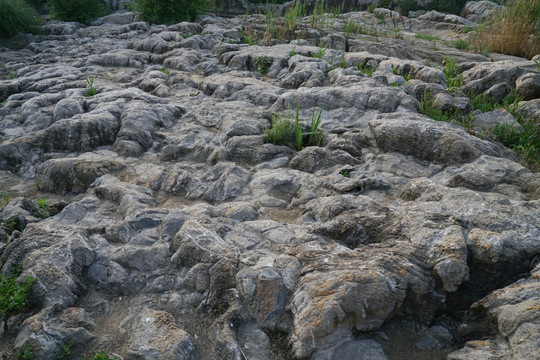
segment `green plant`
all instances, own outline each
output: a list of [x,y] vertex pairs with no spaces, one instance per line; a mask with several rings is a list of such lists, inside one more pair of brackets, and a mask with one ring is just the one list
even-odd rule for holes
[[322,108],[318,110],[318,111],[314,109],[312,116],[310,129],[308,140],[308,146],[312,146],[316,137],[320,138],[317,145],[320,145],[320,141],[322,141],[322,133],[318,130],[321,120],[322,110],[323,112]]
[[416,33],[418,34],[415,34],[415,38],[422,39],[428,41],[440,40],[440,38],[436,36],[434,36],[430,34],[426,34],[426,35],[420,33]]
[[19,313],[25,311],[28,306],[27,302],[28,292],[36,279],[28,276],[24,278],[24,280],[20,282],[16,281],[21,271],[20,267],[13,272],[7,275],[0,275],[0,316],[4,316]]
[[93,357],[88,360],[119,360],[119,358],[117,357],[109,357],[106,353],[102,351],[98,351]]
[[474,28],[471,27],[467,25],[463,30],[463,33],[466,34],[470,32],[474,31]]
[[400,85],[398,83],[394,81],[395,82],[392,82],[391,86],[393,87],[397,87]]
[[19,32],[31,32],[40,22],[37,11],[29,4],[24,0],[0,0],[0,38],[10,38]]
[[290,119],[290,114],[281,115],[275,114],[272,117],[272,124],[271,128],[264,130],[263,137],[266,142],[271,143],[275,145],[282,145],[286,143],[289,139],[293,132],[293,125]]
[[69,358],[70,356],[74,355],[72,348],[75,343],[75,339],[71,339],[67,344],[64,344],[60,346],[61,348],[61,353],[60,358],[63,359]]
[[313,57],[321,59],[323,59],[326,53],[326,47],[324,43],[320,42],[319,44],[318,42],[318,49],[317,53],[313,55]]
[[284,22],[285,26],[288,31],[294,31],[296,28],[298,19],[305,16],[306,12],[306,4],[302,1],[297,1],[294,7],[288,8],[284,16]]
[[356,21],[350,20],[345,20],[344,24],[342,29],[346,38],[348,38],[353,34],[365,34],[365,31],[362,25],[355,22]]
[[373,13],[376,7],[376,5],[374,4],[370,4],[369,6],[368,4],[367,10],[368,12]]
[[165,68],[161,68],[160,71],[165,74],[168,75],[170,74],[170,70]]
[[349,178],[350,176],[349,171],[347,170],[344,170],[340,171],[340,174],[344,177]]
[[[21,349],[16,351],[14,355],[16,360],[31,360],[34,358],[33,353],[32,345],[28,343],[27,343],[23,345]],[[22,353],[19,351],[22,350]]]
[[534,64],[535,62],[535,68],[536,66],[537,70],[540,70],[540,58],[536,58],[534,59],[533,60]]
[[461,39],[457,39],[455,43],[455,48],[459,50],[464,50],[468,48],[469,46],[469,42],[465,40]]
[[523,57],[530,59],[535,55],[540,53],[540,2],[537,0],[515,0],[508,3],[506,7],[501,7],[497,13],[485,24],[479,26],[475,41],[478,48],[482,48],[486,46],[494,52]]
[[257,71],[263,75],[267,74],[269,69],[272,64],[272,60],[270,60],[267,56],[263,55],[258,57],[255,62],[257,66]]
[[340,67],[344,69],[346,69],[348,66],[347,60],[345,58],[345,53],[342,53],[340,60],[339,64],[338,62],[338,67]]
[[17,76],[15,72],[16,71],[10,70],[8,74],[8,79],[15,79]]
[[4,221],[0,228],[4,229],[5,231],[4,238],[3,236],[2,241],[5,241],[7,237],[13,233],[16,229],[22,230],[19,221],[18,217],[18,213]]
[[47,218],[51,216],[50,210],[51,210],[47,199],[45,198],[38,198],[36,201],[37,210],[37,214],[39,218],[43,219]]
[[359,70],[365,74],[369,77],[371,77],[376,69],[369,67],[361,63],[357,65],[358,70]]
[[460,69],[457,64],[457,59],[452,57],[444,57],[442,63],[444,67],[443,69],[447,82],[449,92],[455,91],[462,86],[464,79],[461,73]]
[[293,47],[291,51],[289,52],[289,56],[292,57],[298,54],[296,51],[296,47]]
[[41,191],[40,182],[39,180],[35,180],[34,185],[37,191]]
[[88,86],[87,92],[87,96],[90,97],[96,95],[98,92],[94,85],[95,78],[94,77],[90,77],[86,79],[86,82]]
[[394,38],[399,39],[403,39],[403,37],[402,30],[398,27],[394,27],[393,30]]
[[402,75],[405,81],[408,82],[411,78],[410,74],[407,73]]
[[435,120],[440,121],[448,121],[452,118],[448,113],[444,112],[436,107],[436,104],[434,99],[429,91],[423,94],[421,98],[420,105],[420,112],[425,115]]
[[140,18],[143,20],[153,24],[177,23],[178,22],[192,20],[199,14],[209,10],[212,4],[212,0],[135,0],[135,9],[140,12]]
[[74,21],[89,24],[94,19],[105,15],[109,12],[103,0],[47,0],[50,7],[51,15],[54,19],[65,21]]
[[9,193],[1,192],[0,195],[1,193],[1,198],[2,198],[5,204],[6,207],[9,203],[11,196]]

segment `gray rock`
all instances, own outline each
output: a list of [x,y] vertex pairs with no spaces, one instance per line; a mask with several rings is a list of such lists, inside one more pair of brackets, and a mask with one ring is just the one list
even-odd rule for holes
[[191,336],[176,324],[171,314],[167,312],[148,309],[141,313],[132,326],[131,331],[131,336],[128,345],[127,352],[128,356],[135,358],[154,359],[154,360],[171,358],[179,358],[192,360],[200,358],[197,351]]
[[516,90],[517,94],[521,96],[526,100],[530,100],[540,98],[540,73],[527,73],[520,77],[516,81]]
[[483,113],[474,116],[473,122],[474,126],[483,130],[492,130],[499,126],[508,126],[509,128],[517,133],[521,133],[524,130],[520,123],[515,120],[514,116],[504,109],[496,109],[498,110],[490,111]]

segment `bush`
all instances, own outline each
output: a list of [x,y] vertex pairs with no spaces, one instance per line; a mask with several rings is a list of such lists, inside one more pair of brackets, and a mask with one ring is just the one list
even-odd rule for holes
[[490,21],[480,27],[476,37],[476,44],[479,49],[488,49],[492,52],[495,52],[523,57],[530,59],[535,55],[540,53],[540,1],[536,0],[515,0],[499,10]]
[[99,17],[106,15],[109,11],[103,0],[48,0],[51,10],[51,16],[55,19],[65,21],[73,21],[88,24],[93,20]]
[[175,23],[188,20],[192,20],[199,14],[210,9],[212,2],[211,0],[135,0],[134,8],[141,13],[141,19],[150,23],[155,24]]
[[24,0],[0,0],[0,38],[9,38],[20,32],[30,32],[34,27],[40,23],[37,12],[35,9]]

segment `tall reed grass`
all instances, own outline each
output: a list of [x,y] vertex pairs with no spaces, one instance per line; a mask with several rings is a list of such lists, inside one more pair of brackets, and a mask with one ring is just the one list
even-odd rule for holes
[[0,0],[0,38],[9,38],[20,32],[30,32],[34,27],[40,23],[37,11],[24,0]]
[[535,55],[540,53],[540,0],[509,0],[488,22],[480,26],[476,38],[476,46],[480,49],[485,49],[494,52],[523,57],[530,59]]

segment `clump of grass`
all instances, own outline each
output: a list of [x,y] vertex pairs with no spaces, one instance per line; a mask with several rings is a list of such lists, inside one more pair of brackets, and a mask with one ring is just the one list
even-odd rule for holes
[[322,60],[326,53],[326,47],[324,43],[319,43],[318,45],[318,49],[317,53],[313,55],[316,58],[318,58]]
[[7,275],[0,275],[0,317],[5,317],[6,315],[10,315],[22,312],[27,310],[28,306],[27,302],[28,292],[36,279],[28,276],[22,281],[17,282],[21,270],[20,266],[17,270]]
[[306,4],[302,1],[297,1],[294,7],[290,7],[286,12],[284,16],[284,23],[287,30],[291,32],[296,29],[298,23],[298,19],[306,15]]
[[167,75],[171,74],[170,73],[170,70],[165,68],[161,68],[158,70]]
[[365,74],[369,77],[372,77],[373,73],[376,69],[375,67],[375,69],[371,67],[365,65],[361,63],[360,62],[357,66],[358,70]]
[[[322,133],[318,129],[321,121],[322,109],[314,110],[311,121],[310,130],[309,132],[303,132],[302,125],[300,122],[299,108],[297,103],[294,116],[290,110],[282,115],[274,114],[272,118],[272,126],[270,129],[266,129],[263,136],[265,141],[277,145],[283,145],[290,141],[292,136],[294,141],[295,149],[299,151],[306,146],[311,146],[320,145],[322,138]],[[307,140],[305,143],[304,141],[307,136]]]
[[272,119],[272,124],[271,128],[264,130],[263,137],[265,142],[274,144],[275,145],[282,145],[286,143],[290,138],[293,132],[294,128],[289,114],[281,115],[277,114],[273,114]]
[[443,69],[447,81],[448,91],[452,92],[457,90],[458,88],[462,86],[464,79],[459,67],[458,67],[456,58],[448,57],[444,57],[442,63],[444,67]]
[[95,79],[94,77],[88,77],[86,80],[88,87],[87,92],[87,96],[90,97],[96,95],[98,92],[94,85]]
[[265,75],[268,73],[269,69],[272,64],[272,60],[271,60],[266,56],[262,55],[264,56],[259,56],[256,60],[257,70],[260,74]]
[[371,13],[373,13],[376,7],[376,5],[375,4],[371,4],[367,7],[367,11]]
[[50,211],[51,209],[47,199],[45,198],[38,198],[36,201],[37,210],[37,214],[39,218],[43,219],[47,218],[51,216],[51,212]]
[[515,0],[508,3],[506,7],[501,7],[499,11],[487,23],[480,26],[478,30],[475,42],[477,47],[481,49],[489,48],[493,52],[495,52],[523,57],[530,59],[535,55],[540,53],[540,2],[537,0]]
[[109,355],[103,351],[98,351],[93,357],[88,360],[119,360],[119,358],[117,357],[109,357]]
[[350,20],[346,20],[344,23],[342,30],[344,33],[344,37],[348,38],[353,34],[364,34],[366,33],[362,25],[355,22],[356,21]]
[[8,74],[8,79],[10,79],[11,80],[16,78],[17,76],[15,72],[16,71],[10,70]]
[[457,41],[456,39],[455,45],[454,45],[456,49],[460,50],[464,50],[468,49],[470,44],[469,43],[468,41],[462,39],[458,39]]
[[0,0],[0,38],[10,38],[19,32],[27,33],[33,31],[34,29],[40,22],[37,11],[29,4],[24,0]]
[[436,36],[434,36],[430,34],[426,34],[426,35],[420,33],[416,33],[418,34],[415,34],[415,38],[420,39],[422,39],[428,41],[440,40],[440,38]]

